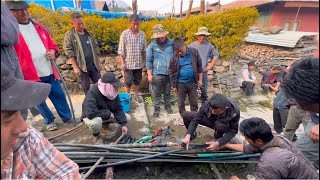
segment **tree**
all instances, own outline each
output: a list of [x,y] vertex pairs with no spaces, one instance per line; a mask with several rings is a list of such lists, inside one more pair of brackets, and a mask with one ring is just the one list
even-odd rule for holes
[[183,0],[181,0],[180,7],[180,18],[184,17],[183,16],[182,12],[183,4]]
[[132,6],[133,14],[137,14],[137,8],[138,10],[137,4],[137,0],[132,0]]
[[194,0],[190,0],[189,2],[189,6],[186,17],[188,18],[190,15],[192,9],[193,1]]

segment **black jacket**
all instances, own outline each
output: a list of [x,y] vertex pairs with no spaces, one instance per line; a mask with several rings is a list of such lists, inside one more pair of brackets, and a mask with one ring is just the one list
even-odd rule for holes
[[202,118],[207,117],[209,121],[217,121],[223,123],[228,123],[229,125],[229,129],[224,135],[224,136],[217,140],[219,142],[220,146],[224,145],[230,141],[238,132],[240,116],[240,107],[230,100],[229,101],[230,104],[228,109],[220,116],[213,115],[210,109],[210,107],[208,101],[203,104],[197,113],[197,118],[192,120],[188,128],[188,134],[192,135],[195,131],[198,125]]
[[96,117],[100,117],[104,120],[110,119],[109,118],[111,113],[113,113],[115,118],[119,124],[123,125],[122,126],[126,125],[127,121],[125,113],[124,113],[121,105],[119,96],[118,96],[113,100],[111,100],[106,97],[99,91],[98,86],[96,83],[93,87],[92,86],[86,95],[86,96],[82,105],[82,108],[86,117],[90,119],[92,119]]
[[[191,57],[193,73],[195,78],[195,81],[197,84],[198,80],[198,75],[199,73],[203,73],[202,64],[201,58],[197,49],[187,47],[187,51],[188,49]],[[179,72],[179,63],[180,57],[179,55],[175,53],[171,58],[169,65],[169,74],[172,87],[176,88],[177,87],[177,83]]]

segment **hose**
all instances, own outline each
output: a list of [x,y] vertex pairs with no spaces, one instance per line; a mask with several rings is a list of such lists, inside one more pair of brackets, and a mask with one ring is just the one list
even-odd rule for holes
[[[153,155],[142,157],[134,159],[126,160],[113,163],[101,165],[96,167],[102,168],[103,167],[110,167],[119,165],[124,164],[125,164],[138,161],[142,160],[149,159],[160,156],[166,155],[172,153],[178,152],[184,150],[182,149],[177,149],[169,151],[161,153],[160,153]],[[79,168],[79,172],[81,170],[86,170],[91,168],[89,167],[81,167],[83,168]]]
[[52,137],[49,137],[48,139],[49,141],[64,135],[72,131],[77,129],[83,125],[83,123],[80,123],[79,125],[71,129],[59,134]]
[[78,125],[77,124],[75,117],[73,106],[70,95],[68,91],[68,89],[64,81],[63,76],[62,76],[58,67],[55,61],[53,60],[51,60],[51,63],[54,67],[59,76],[62,83],[65,89],[66,94],[68,98],[70,107],[72,113],[73,123],[74,121],[74,126]]

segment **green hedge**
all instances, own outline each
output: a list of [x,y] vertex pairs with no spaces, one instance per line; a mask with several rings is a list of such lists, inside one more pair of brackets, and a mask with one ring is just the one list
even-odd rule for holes
[[[147,41],[149,44],[151,40],[152,30],[153,26],[160,23],[164,25],[165,29],[171,33],[167,36],[171,38],[178,37],[185,37],[187,45],[196,39],[194,34],[200,26],[206,26],[212,34],[209,37],[209,41],[215,45],[220,54],[223,59],[229,59],[237,52],[237,48],[242,44],[250,25],[252,25],[258,18],[259,14],[255,8],[239,8],[221,13],[192,16],[187,19],[183,19],[179,20],[175,19],[168,19],[160,21],[156,20],[144,22],[141,23],[141,30],[144,31],[147,37]],[[130,27],[128,19],[124,18],[107,20],[98,15],[84,15],[83,18],[85,23],[85,27],[94,35],[98,42],[102,45],[102,49],[105,53],[116,52],[121,32]],[[48,28],[57,44],[61,47],[64,35],[71,27],[70,13],[64,14],[59,11],[55,12],[42,6],[31,4],[30,9],[31,18],[38,20]]]

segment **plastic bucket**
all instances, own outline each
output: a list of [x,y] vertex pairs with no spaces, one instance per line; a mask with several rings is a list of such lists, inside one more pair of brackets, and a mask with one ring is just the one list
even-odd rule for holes
[[127,113],[130,111],[131,98],[131,94],[125,93],[119,93],[119,96],[121,104],[122,107],[124,112]]

